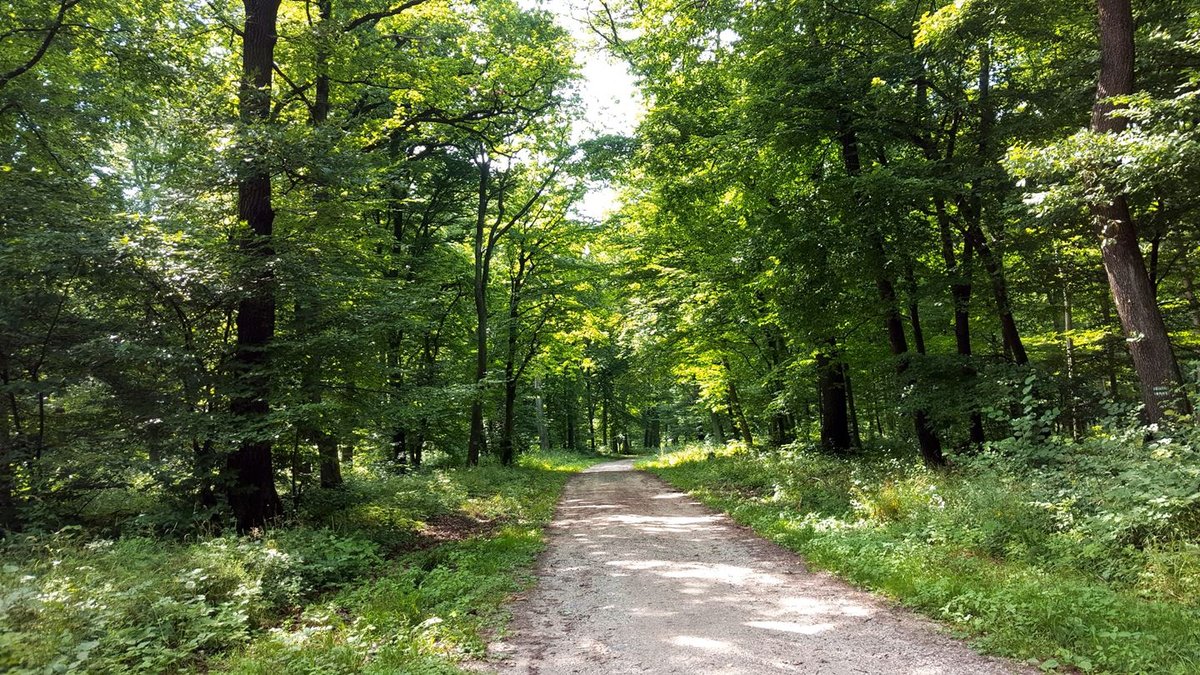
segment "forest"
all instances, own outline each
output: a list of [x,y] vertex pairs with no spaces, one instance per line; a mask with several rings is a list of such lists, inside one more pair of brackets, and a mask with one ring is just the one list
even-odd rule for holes
[[[827,570],[943,622],[985,651],[1058,672],[1197,672],[1200,664],[1200,192],[1200,3],[1195,0],[580,0],[0,0],[0,670],[8,672],[453,672],[483,654],[512,594],[527,586],[560,490],[572,474],[611,456],[642,455],[641,466]],[[599,58],[628,69],[643,110],[628,134],[597,130],[586,121],[584,65]],[[580,206],[602,189],[617,196],[604,214]]]

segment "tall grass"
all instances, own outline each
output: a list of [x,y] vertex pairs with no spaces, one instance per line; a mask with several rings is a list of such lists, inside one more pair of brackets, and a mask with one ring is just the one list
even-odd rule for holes
[[[1196,542],[1195,497],[1174,491],[1192,476],[1187,444],[1158,449],[1160,460],[1141,447],[1115,447],[1111,441],[1064,449],[1059,460],[1021,471],[1004,468],[1024,465],[1001,452],[959,460],[957,469],[943,475],[885,453],[843,460],[804,450],[755,454],[734,447],[717,452],[695,446],[641,465],[783,545],[803,554],[811,564],[834,572],[860,586],[883,592],[954,627],[986,651],[1026,660],[1048,669],[1073,668],[1086,672],[1200,672],[1200,547]],[[1132,471],[1143,478],[1134,484],[1126,474]]]

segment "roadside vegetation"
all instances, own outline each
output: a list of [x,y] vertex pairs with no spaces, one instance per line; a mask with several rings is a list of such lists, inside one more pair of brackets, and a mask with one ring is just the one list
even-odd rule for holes
[[[1149,442],[1126,433],[1109,432],[1084,443],[1030,446],[1009,442],[970,456],[957,456],[951,472],[932,472],[894,448],[877,445],[859,456],[838,458],[800,447],[756,453],[736,444],[718,449],[697,445],[642,461],[640,465],[804,557],[814,567],[829,570],[858,585],[881,592],[953,626],[986,651],[1025,660],[1044,668],[1101,672],[1183,673],[1200,671],[1200,501],[1195,432]],[[1024,454],[1029,463],[1012,462],[1013,454]]]
[[[596,460],[573,453],[526,454],[515,468],[489,464],[473,470],[436,469],[411,475],[374,475],[368,470],[352,473],[341,491],[317,494],[294,510],[287,527],[254,534],[174,537],[156,529],[173,514],[151,511],[120,520],[120,529],[101,537],[72,526],[52,533],[9,536],[0,552],[0,671],[16,673],[73,672],[220,672],[257,673],[457,672],[455,662],[483,653],[482,629],[502,626],[501,602],[529,581],[530,566],[542,545],[541,533],[567,476]],[[145,496],[114,494],[104,500],[111,508],[146,507]]]

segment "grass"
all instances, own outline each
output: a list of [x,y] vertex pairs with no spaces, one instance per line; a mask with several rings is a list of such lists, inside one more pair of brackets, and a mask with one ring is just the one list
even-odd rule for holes
[[212,536],[173,541],[143,536],[92,539],[80,529],[8,540],[0,553],[0,671],[19,673],[50,672],[451,673],[461,660],[483,654],[482,631],[503,626],[503,601],[529,581],[531,566],[542,546],[541,534],[567,477],[597,460],[570,454],[538,454],[523,457],[518,468],[486,466],[470,470],[442,470],[404,476],[358,476],[343,489],[309,499],[293,524],[258,537]]
[[[1076,495],[1056,504],[1042,494],[1085,494],[1078,476],[1063,469],[1041,470],[1036,477],[1008,473],[965,461],[957,472],[944,475],[884,456],[842,460],[804,451],[758,455],[734,448],[713,452],[705,448],[689,448],[639,464],[774,541],[804,555],[809,562],[950,624],[984,651],[1025,660],[1046,670],[1071,669],[1087,672],[1200,673],[1200,549],[1192,537],[1159,523],[1157,530],[1138,529],[1110,512],[1136,513],[1138,509],[1110,495],[1085,505]],[[1189,512],[1185,508],[1172,516],[1190,527]],[[1140,540],[1129,539],[1134,530],[1144,533]],[[1163,498],[1145,497],[1152,504]]]

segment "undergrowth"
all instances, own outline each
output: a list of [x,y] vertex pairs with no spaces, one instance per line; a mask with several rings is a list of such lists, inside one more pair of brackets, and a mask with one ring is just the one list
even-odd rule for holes
[[645,462],[641,465],[822,567],[949,623],[986,651],[1030,661],[1048,670],[1073,668],[1085,672],[1200,672],[1200,455],[1192,439],[1160,439],[1148,442],[1133,433],[1104,435],[1083,443],[1001,443],[976,456],[957,458],[954,470],[941,474],[882,450],[846,460],[799,448],[756,454],[735,446],[719,450],[695,446]]
[[480,630],[499,624],[502,601],[522,584],[541,545],[541,529],[552,516],[554,503],[567,476],[594,461],[571,453],[524,456],[517,468],[487,466],[471,470],[441,470],[401,476],[353,476],[342,489],[309,498],[291,525],[255,537],[203,536],[174,541],[133,533],[101,540],[76,527],[46,535],[9,536],[0,549],[0,671],[18,673],[67,672],[182,672],[223,671],[247,673],[456,672],[456,661],[483,651]]

